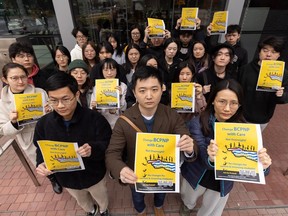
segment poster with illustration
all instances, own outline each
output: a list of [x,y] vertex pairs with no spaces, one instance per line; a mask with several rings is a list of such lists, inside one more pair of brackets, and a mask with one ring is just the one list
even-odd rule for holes
[[283,61],[263,60],[262,59],[261,64],[260,72],[259,74],[257,83],[256,90],[261,91],[275,92],[278,89],[282,86],[283,74],[284,76],[285,62]]
[[47,169],[53,172],[67,172],[80,170],[84,170],[85,168],[82,158],[76,151],[78,150],[78,144],[76,143],[65,142],[46,140],[39,140],[37,142],[40,148]]
[[215,158],[215,176],[217,180],[228,180],[235,181],[252,183],[265,184],[265,179],[264,174],[263,167],[258,158],[258,151],[263,147],[261,130],[259,124],[231,123],[215,122],[215,140],[218,146],[218,150],[217,154]]
[[96,96],[96,108],[99,109],[111,109],[120,108],[120,104],[119,101],[120,97],[119,92],[116,88],[118,85],[119,87],[119,80],[117,79],[97,79],[95,80]]
[[222,34],[226,34],[227,30],[228,18],[228,11],[219,11],[214,13],[212,23],[211,35]]
[[175,109],[178,112],[186,113],[190,113],[195,112],[195,90],[194,83],[172,83],[171,90],[171,108]]
[[198,8],[182,8],[182,13],[181,17],[182,19],[181,23],[180,30],[195,30],[196,28],[196,19],[198,16]]
[[44,111],[44,94],[40,93],[32,93],[30,94],[13,94],[14,98],[15,106],[15,108],[18,114],[18,119],[17,117],[18,125],[20,126],[28,124],[35,122],[41,117],[45,114]]
[[180,135],[168,134],[146,133],[137,133],[136,142],[135,159],[134,170],[138,178],[135,187],[137,192],[148,193],[154,193],[179,192],[180,154],[179,148],[176,145],[180,139]]
[[149,33],[149,38],[164,38],[165,34],[165,24],[163,20],[162,19],[148,18],[148,24],[150,32]]

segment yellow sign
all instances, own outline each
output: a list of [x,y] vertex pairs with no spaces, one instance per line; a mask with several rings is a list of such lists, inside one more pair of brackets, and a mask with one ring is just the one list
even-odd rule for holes
[[195,112],[195,88],[193,83],[172,83],[171,92],[171,108],[173,108],[177,110],[177,112],[189,112],[187,113]]
[[263,91],[268,91],[272,92],[277,90],[278,89],[282,86],[282,81],[284,73],[285,66],[285,62],[283,61],[263,60],[262,59],[260,71],[256,88],[256,90]]
[[149,133],[137,133],[136,143],[135,158],[135,163],[134,170],[138,178],[135,186],[137,192],[150,193],[178,192],[179,192],[179,171],[180,165],[179,150],[176,146],[180,138],[180,135],[165,134]]
[[119,92],[116,88],[118,85],[119,87],[119,80],[117,79],[97,79],[95,80],[96,96],[96,104],[97,102],[96,108],[99,109],[105,109],[118,108],[120,107],[119,100]]
[[198,8],[182,8],[182,16],[181,14],[182,19],[180,29],[183,30],[195,30],[196,28],[196,19],[198,15]]
[[215,178],[218,179],[254,183],[265,184],[264,172],[262,164],[258,160],[258,151],[263,147],[261,130],[259,124],[231,123],[227,123],[215,122],[215,140],[218,146],[218,151],[215,160]]
[[77,143],[63,142],[56,141],[42,140],[37,141],[37,142],[39,146],[46,166],[48,170],[55,172],[61,172],[74,171],[81,170],[85,169],[82,158],[81,156],[77,154],[78,145]]
[[165,28],[165,24],[163,20],[161,19],[148,18],[148,24],[150,32],[149,33],[149,38],[163,38],[165,35],[165,31],[164,33]]
[[227,30],[228,16],[228,11],[217,11],[219,12],[215,12],[213,18],[212,22],[212,26],[211,35],[220,34],[226,34]]
[[44,95],[41,93],[35,93],[31,94],[14,94],[15,108],[18,114],[18,118],[17,118],[19,126],[31,123],[37,121],[40,117],[44,115],[44,107],[43,103],[44,99]]

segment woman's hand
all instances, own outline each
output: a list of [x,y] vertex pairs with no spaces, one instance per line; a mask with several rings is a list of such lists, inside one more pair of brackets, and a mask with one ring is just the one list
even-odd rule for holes
[[213,24],[211,22],[207,27],[207,36],[211,36],[211,33]]
[[12,110],[9,115],[9,118],[10,120],[13,124],[17,122],[18,116],[18,112],[16,110]]
[[194,144],[193,140],[190,136],[186,135],[183,135],[179,140],[178,145],[177,143],[177,147],[181,148],[180,149],[180,151],[183,151],[189,154],[190,156],[193,152],[194,150]]
[[44,107],[45,113],[49,113],[53,111],[52,105],[51,107],[48,103],[44,105]]
[[165,29],[164,32],[164,38],[167,38],[165,39],[170,38],[171,38],[171,32],[170,31]]
[[203,87],[203,91],[202,89],[203,94],[209,93],[211,90],[211,84],[209,85],[204,85]]
[[177,30],[180,28],[182,20],[182,17],[181,17],[177,20],[175,28]]
[[202,85],[198,83],[194,83],[194,85],[196,92],[195,91],[196,95],[196,98],[200,99],[201,97],[202,99],[203,94],[203,90]]
[[262,164],[264,169],[266,169],[272,164],[272,160],[268,154],[267,153],[267,149],[265,148],[263,148],[258,151],[258,156],[259,160]]
[[97,103],[96,101],[91,101],[91,105],[90,103],[91,109],[96,109]]
[[119,91],[119,95],[122,96],[122,90],[121,86],[116,86],[115,89]]
[[218,146],[215,141],[216,140],[211,139],[210,142],[209,146],[207,148],[207,152],[209,156],[209,160],[212,162],[214,162],[215,158],[215,157],[217,154],[218,150]]

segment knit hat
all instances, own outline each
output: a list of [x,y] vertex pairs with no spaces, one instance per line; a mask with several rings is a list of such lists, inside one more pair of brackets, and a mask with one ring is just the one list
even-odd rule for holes
[[82,60],[81,59],[77,59],[75,60],[74,60],[70,63],[68,67],[68,71],[70,72],[74,69],[76,68],[80,68],[84,69],[88,74],[88,67],[86,63]]
[[234,48],[230,45],[226,43],[222,43],[220,44],[219,44],[212,48],[211,53],[212,56],[216,56],[216,52],[217,54],[219,50],[223,48],[226,48],[231,50],[232,52],[232,56],[234,56],[235,52]]

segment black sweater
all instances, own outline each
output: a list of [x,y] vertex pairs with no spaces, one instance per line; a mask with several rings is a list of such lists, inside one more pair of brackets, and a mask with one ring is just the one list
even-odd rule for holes
[[256,87],[260,70],[260,66],[258,64],[258,60],[255,60],[241,68],[239,72],[238,80],[242,86],[244,91],[244,104],[242,104],[244,112],[244,116],[248,122],[257,123],[261,124],[268,123],[272,117],[274,113],[275,108],[278,103],[288,103],[288,75],[287,71],[285,71],[282,82],[282,86],[285,87],[283,96],[278,98],[274,92],[256,91]]
[[34,144],[37,148],[36,152],[37,156],[36,160],[37,166],[44,161],[39,147],[37,143],[38,140],[47,140],[69,142],[77,142],[79,147],[86,143],[88,143],[92,148],[92,152],[90,157],[82,157],[85,166],[85,170],[69,172],[59,172],[54,174],[60,184],[64,187],[75,189],[84,189],[96,184],[104,177],[106,172],[105,161],[105,152],[110,140],[111,133],[111,129],[109,124],[103,116],[97,112],[86,108],[83,108],[78,104],[73,116],[68,127],[65,126],[62,117],[54,111],[42,117],[37,123],[34,136]]

